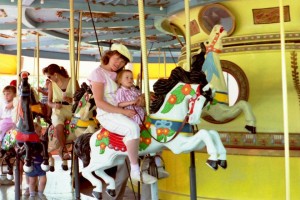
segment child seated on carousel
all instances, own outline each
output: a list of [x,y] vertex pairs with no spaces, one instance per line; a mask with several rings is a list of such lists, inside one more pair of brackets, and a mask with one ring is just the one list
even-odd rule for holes
[[4,100],[4,104],[1,104],[1,108],[0,125],[0,144],[2,144],[2,141],[7,131],[8,131],[11,129],[15,128],[15,124],[13,120],[13,110],[16,106],[14,102],[14,98],[16,97],[16,87],[9,85],[3,89]]
[[[140,101],[139,97],[141,96],[141,92],[134,86],[134,82],[132,70],[125,69],[121,71],[117,74],[117,76],[116,81],[119,87],[116,93],[116,99],[118,103],[118,106],[123,108],[126,109],[130,109],[136,111],[136,115],[135,115],[131,118],[142,127],[143,123],[145,116],[145,111],[143,107],[139,106],[137,106],[139,99]],[[158,178],[165,178],[169,176],[169,173],[162,168],[162,167],[158,167]],[[161,159],[159,156],[155,157],[155,162],[157,166],[161,166]],[[161,155],[162,152],[159,152],[158,155]]]

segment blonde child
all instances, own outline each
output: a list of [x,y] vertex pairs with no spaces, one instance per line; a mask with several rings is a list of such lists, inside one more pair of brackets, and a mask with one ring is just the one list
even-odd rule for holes
[[134,81],[132,71],[126,69],[119,72],[116,79],[119,86],[119,87],[116,93],[116,97],[118,104],[118,106],[127,109],[135,110],[137,113],[131,118],[140,125],[142,125],[144,119],[145,113],[145,112],[144,108],[140,106],[135,106],[138,102],[141,95],[140,91],[134,86]]
[[[139,106],[136,105],[140,99],[138,98],[141,96],[141,92],[134,86],[134,82],[133,75],[132,71],[128,70],[124,70],[120,71],[117,76],[116,80],[119,87],[116,93],[116,99],[118,103],[118,106],[123,108],[126,109],[130,109],[136,111],[136,115],[135,115],[130,119],[132,119],[141,126],[142,126],[145,115],[145,111],[143,107]],[[169,176],[169,173],[162,168],[163,167],[159,167],[158,170],[158,178],[165,178]],[[155,161],[157,166],[161,166],[161,160],[159,157],[155,157]],[[157,155],[161,155],[162,152],[158,152]]]
[[11,129],[15,128],[15,124],[13,120],[13,116],[12,115],[14,107],[14,99],[16,96],[16,87],[9,85],[3,89],[4,100],[4,104],[2,104],[1,108],[0,127],[0,144],[2,144],[2,141],[7,131]]

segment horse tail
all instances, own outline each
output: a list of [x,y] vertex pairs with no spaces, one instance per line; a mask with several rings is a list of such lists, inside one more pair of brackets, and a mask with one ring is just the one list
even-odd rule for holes
[[81,135],[75,140],[74,145],[74,153],[82,160],[83,164],[84,167],[88,166],[88,165],[90,162],[90,150],[91,152],[90,143],[90,139],[93,133],[88,133]]

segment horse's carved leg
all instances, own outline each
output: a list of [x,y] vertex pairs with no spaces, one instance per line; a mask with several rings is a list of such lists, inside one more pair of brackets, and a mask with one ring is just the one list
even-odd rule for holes
[[204,148],[205,146],[207,147],[207,151],[210,156],[207,161],[206,164],[213,169],[215,170],[219,169],[217,164],[218,160],[218,154],[215,145],[211,136],[207,130],[201,129],[194,135],[190,137],[186,137],[181,135],[176,136],[180,137],[166,145],[173,153],[178,154],[182,153],[186,153]]
[[91,161],[89,165],[86,167],[82,169],[82,173],[83,177],[84,177],[88,180],[89,180],[91,184],[95,187],[92,194],[95,198],[100,199],[102,199],[102,182],[93,175],[92,172],[97,170],[99,175],[99,170],[97,164],[98,163],[94,163]]
[[43,162],[41,166],[42,169],[47,172],[48,170],[49,172],[49,163],[48,148],[48,142],[43,140],[41,140],[41,142],[43,149]]
[[96,173],[95,174],[103,179],[106,184],[107,182],[106,192],[109,196],[113,197],[116,196],[115,186],[115,182],[113,178],[105,173],[103,170],[98,170],[94,172]]
[[218,155],[219,153],[218,160],[218,165],[223,168],[226,169],[227,167],[226,154],[226,150],[223,144],[217,131],[213,130],[209,130],[209,134],[210,134],[217,149]]
[[26,152],[26,153],[24,161],[25,161],[23,168],[24,171],[29,173],[30,172],[33,170],[32,163],[31,147],[31,144],[29,142],[25,142],[24,145]]
[[236,117],[242,113],[243,112],[245,116],[246,124],[247,127],[252,128],[252,127],[254,128],[250,131],[255,134],[256,130],[254,130],[256,123],[256,119],[252,111],[251,107],[249,103],[243,100],[241,100],[232,106],[228,106],[223,104],[217,104],[213,106],[211,106],[209,110],[205,109],[203,109],[203,115],[209,115],[218,121],[223,121],[227,119],[231,119]]
[[49,170],[52,172],[56,171],[55,170],[54,165],[55,165],[55,161],[51,153],[49,153],[49,166],[50,166]]
[[7,165],[8,170],[7,177],[8,180],[13,180],[14,176],[13,175],[13,166],[10,161],[11,159],[12,158],[16,156],[16,152],[15,152],[14,148],[10,148],[6,153],[6,157],[5,155],[4,159]]

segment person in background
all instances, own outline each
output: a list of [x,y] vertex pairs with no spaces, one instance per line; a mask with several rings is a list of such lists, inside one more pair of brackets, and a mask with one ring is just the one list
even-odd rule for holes
[[93,72],[87,77],[92,87],[92,89],[97,108],[97,119],[104,128],[110,131],[124,136],[123,142],[126,145],[131,169],[130,175],[133,181],[141,181],[141,175],[144,183],[151,184],[158,180],[154,177],[144,172],[140,174],[138,159],[138,152],[140,132],[140,126],[130,118],[137,114],[134,110],[124,109],[118,106],[116,99],[116,92],[118,87],[115,81],[118,72],[121,71],[128,62],[132,61],[132,56],[127,48],[121,44],[113,44],[110,50],[103,55],[101,59],[101,66],[92,71]]
[[13,122],[12,110],[17,107],[14,104],[14,99],[16,96],[16,87],[14,86],[8,85],[3,89],[4,99],[4,104],[1,104],[1,108],[0,125],[0,144],[2,144],[2,141],[7,131],[16,127],[14,120]]
[[39,87],[38,89],[38,93],[39,91],[42,95],[41,99],[40,100],[41,103],[45,105],[47,112],[47,117],[50,117],[51,115],[51,109],[48,105],[48,91],[49,85],[51,82],[51,80],[47,78],[45,84],[45,86],[43,87]]
[[[54,127],[55,134],[61,146],[59,150],[59,154],[61,158],[66,160],[70,158],[68,154],[63,155],[63,151],[65,147],[66,141],[64,133],[64,123],[66,119],[71,119],[72,115],[73,92],[72,91],[72,81],[64,67],[59,66],[56,64],[51,64],[43,69],[43,74],[47,76],[47,78],[51,80],[49,84],[48,93],[48,106],[52,108],[51,120]],[[75,90],[79,90],[79,85],[76,80]]]
[[[29,173],[25,172],[26,176],[26,181],[28,185],[28,189],[25,189],[24,196],[27,196],[29,191],[29,200],[33,200],[38,199],[43,200],[47,200],[46,196],[44,194],[44,190],[46,186],[47,180],[46,172],[42,170],[41,165],[43,161],[43,155],[41,154],[42,150],[42,146],[40,143],[35,150],[37,152],[36,153],[33,157],[33,162],[34,162],[33,166],[33,170]],[[39,124],[35,123],[35,131],[41,139],[42,135],[42,128],[40,125],[40,121]],[[36,194],[36,185],[38,190]]]

